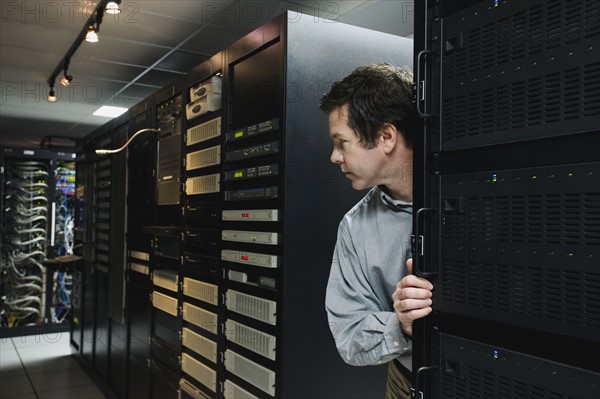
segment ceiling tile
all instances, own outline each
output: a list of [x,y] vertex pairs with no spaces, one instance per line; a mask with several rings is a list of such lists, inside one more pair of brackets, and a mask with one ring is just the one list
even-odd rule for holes
[[158,69],[163,69],[183,72],[187,72],[195,67],[209,58],[209,57],[193,53],[179,51],[175,51],[164,60],[155,67]]

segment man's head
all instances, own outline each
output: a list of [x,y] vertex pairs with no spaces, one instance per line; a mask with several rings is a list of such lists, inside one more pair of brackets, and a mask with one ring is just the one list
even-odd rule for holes
[[342,171],[352,182],[353,189],[364,189],[379,185],[385,186],[390,194],[397,199],[412,201],[412,150],[413,136],[422,123],[414,111],[412,103],[412,75],[409,69],[392,67],[389,63],[359,67],[341,81],[334,83],[329,93],[321,98],[321,109],[329,114],[330,135],[333,140],[332,162],[340,165]]
[[382,126],[386,123],[393,124],[401,134],[407,148],[412,149],[414,133],[421,127],[421,121],[415,112],[412,101],[413,74],[407,67],[395,67],[389,64],[374,64],[356,68],[353,72],[342,80],[333,84],[329,93],[323,96],[320,103],[320,108],[328,114],[344,105],[348,105],[348,125],[354,131],[365,148],[369,149],[375,146]]

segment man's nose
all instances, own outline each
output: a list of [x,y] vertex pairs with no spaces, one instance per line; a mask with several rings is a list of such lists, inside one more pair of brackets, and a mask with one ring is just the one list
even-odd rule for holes
[[343,158],[341,152],[334,148],[332,151],[330,158],[330,161],[335,164],[339,164],[343,163]]

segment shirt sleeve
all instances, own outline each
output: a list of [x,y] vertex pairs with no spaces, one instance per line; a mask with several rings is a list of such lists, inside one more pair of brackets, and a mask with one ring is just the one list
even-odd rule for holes
[[329,325],[335,341],[338,351],[345,362],[355,366],[374,365],[386,362],[411,351],[411,342],[402,333],[399,321],[394,311],[388,311],[389,305],[381,301],[370,287],[368,276],[368,265],[361,265],[354,246],[345,218],[340,224],[326,294],[326,308]]

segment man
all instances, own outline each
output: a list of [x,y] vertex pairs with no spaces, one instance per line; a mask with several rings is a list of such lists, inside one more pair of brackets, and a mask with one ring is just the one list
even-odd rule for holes
[[359,67],[341,81],[334,83],[329,93],[323,96],[320,106],[329,116],[330,135],[333,141],[332,162],[339,165],[342,172],[351,182],[354,190],[371,189],[344,217],[340,223],[326,295],[326,308],[330,325],[339,353],[346,362],[353,365],[375,365],[389,362],[386,398],[410,398],[411,342],[413,321],[431,313],[431,282],[411,275],[410,242],[412,227],[412,152],[413,135],[420,129],[421,122],[412,105],[412,74],[408,69],[392,67],[389,63]]

